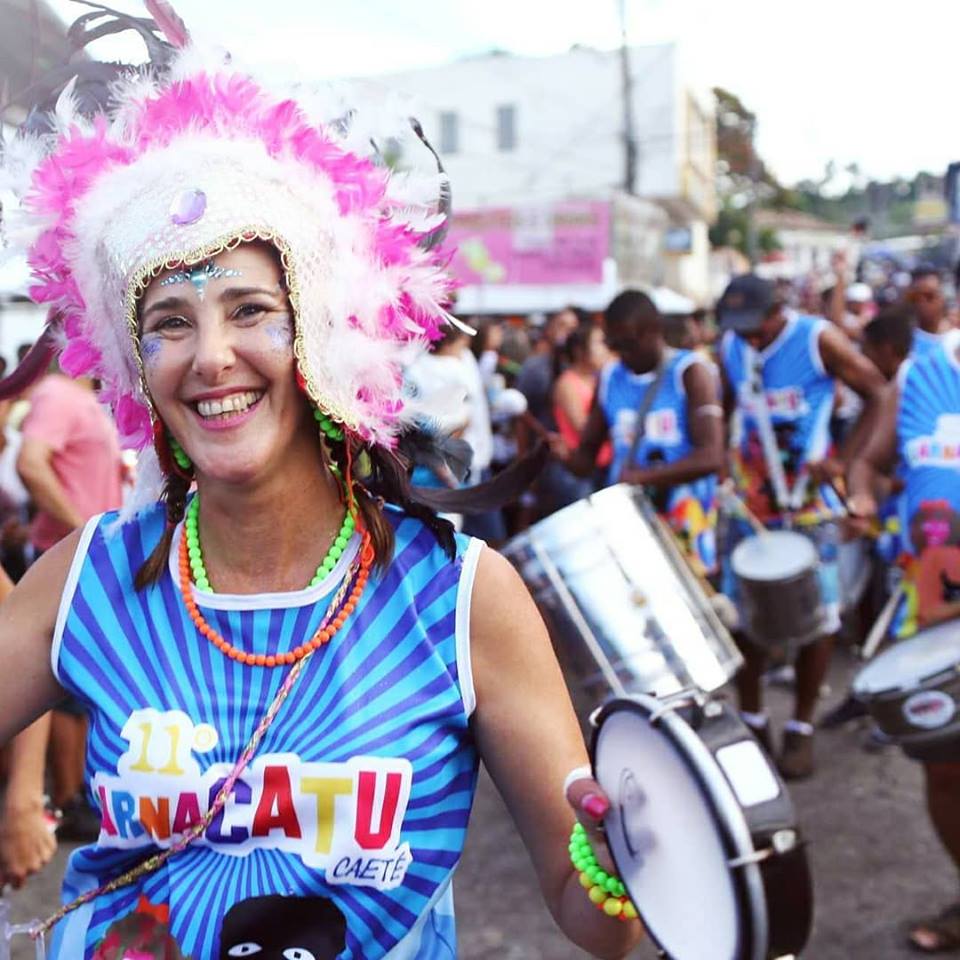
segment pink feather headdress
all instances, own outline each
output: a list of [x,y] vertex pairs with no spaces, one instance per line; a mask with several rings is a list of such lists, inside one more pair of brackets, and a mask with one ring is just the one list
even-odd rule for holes
[[[51,134],[21,137],[6,146],[0,165],[0,183],[20,195],[21,209],[7,227],[7,241],[27,248],[34,279],[31,296],[60,312],[63,334],[61,364],[66,373],[99,377],[125,443],[141,450],[149,441],[152,412],[142,381],[136,315],[139,296],[155,274],[174,265],[199,263],[242,242],[259,239],[273,244],[281,254],[295,319],[294,347],[303,386],[314,403],[370,443],[392,446],[407,423],[423,414],[404,393],[402,371],[452,319],[445,308],[452,290],[445,257],[433,243],[447,216],[438,200],[447,188],[444,175],[402,111],[384,96],[362,103],[333,89],[292,88],[275,91],[239,69],[188,46],[161,81],[140,76],[117,87],[112,113],[85,120],[76,112],[69,87],[58,101]],[[406,156],[419,154],[423,169],[391,170],[379,153],[387,145]]]

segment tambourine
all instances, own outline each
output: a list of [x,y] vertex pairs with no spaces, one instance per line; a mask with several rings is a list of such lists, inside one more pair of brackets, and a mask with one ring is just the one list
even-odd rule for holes
[[[0,883],[0,960],[10,960],[12,948],[11,943],[14,937],[22,937],[25,941],[38,921],[27,923],[14,924],[10,919],[9,904],[3,898],[3,885]],[[41,936],[34,940],[34,954],[35,960],[45,960],[46,951],[44,938]]]
[[797,955],[806,943],[812,925],[813,901],[811,877],[792,802],[775,768],[737,715],[726,704],[689,691],[661,701],[647,694],[612,700],[595,712],[591,754],[595,776],[612,801],[604,823],[608,845],[622,880],[653,942],[671,960],[766,960]]

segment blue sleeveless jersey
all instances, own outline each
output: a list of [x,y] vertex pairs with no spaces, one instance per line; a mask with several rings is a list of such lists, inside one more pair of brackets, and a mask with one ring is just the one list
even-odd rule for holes
[[947,334],[933,334],[916,327],[913,333],[913,337],[910,354],[911,359],[922,359],[938,352],[942,346],[944,339]]
[[[477,759],[468,724],[473,705],[468,633],[470,594],[481,543],[458,537],[458,558],[451,562],[422,523],[388,507],[396,532],[396,555],[384,573],[373,572],[363,596],[342,630],[312,656],[222,810],[197,842],[133,885],[100,897],[59,923],[52,955],[65,960],[92,957],[98,945],[131,944],[149,927],[192,960],[258,956],[447,960],[456,954],[450,881],[462,848],[476,780]],[[132,577],[163,531],[163,510],[155,509],[107,534],[112,515],[93,519],[85,528],[64,592],[52,653],[55,675],[90,711],[86,777],[102,818],[99,841],[72,854],[64,883],[65,901],[104,883],[173,841],[204,815],[290,669],[246,667],[228,659],[196,631],[178,591],[174,559],[159,583],[137,593]],[[291,593],[243,596],[194,592],[206,621],[236,646],[255,653],[287,652],[314,634],[358,546],[356,535],[330,576],[314,587]]]
[[721,343],[721,359],[725,373],[737,400],[736,416],[731,435],[735,478],[751,510],[765,519],[780,513],[768,485],[768,469],[764,459],[752,407],[751,364],[756,359],[760,363],[762,385],[790,490],[803,466],[826,457],[830,447],[829,424],[835,396],[835,382],[824,367],[819,348],[819,336],[828,323],[825,319],[790,313],[781,334],[762,351],[757,352],[731,330],[726,333]]
[[[684,374],[692,363],[709,362],[692,351],[674,350],[666,357],[666,369],[650,408],[645,417],[645,429],[631,465],[646,466],[658,463],[672,463],[691,454],[693,447],[690,437]],[[636,431],[638,410],[657,375],[653,372],[636,374],[618,360],[603,369],[598,388],[598,400],[606,420],[613,449],[613,458],[609,469],[608,483],[616,483],[632,447]],[[709,475],[687,483],[675,484],[669,490],[653,492],[653,499],[659,512],[669,520],[677,532],[685,535],[708,572],[716,566],[715,531],[716,475]]]
[[[960,516],[960,367],[956,355],[960,340],[960,331],[943,335],[939,348],[929,352],[925,358],[905,361],[899,375],[900,400],[897,424],[897,446],[904,486],[900,501],[904,545],[913,550],[909,527],[923,507],[940,504]],[[947,512],[937,508],[937,514]]]

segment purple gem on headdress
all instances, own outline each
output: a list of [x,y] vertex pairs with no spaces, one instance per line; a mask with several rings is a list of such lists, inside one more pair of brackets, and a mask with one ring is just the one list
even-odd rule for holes
[[170,214],[171,221],[177,225],[189,225],[198,221],[204,214],[207,203],[206,195],[202,190],[194,188],[181,191],[175,198],[171,205]]

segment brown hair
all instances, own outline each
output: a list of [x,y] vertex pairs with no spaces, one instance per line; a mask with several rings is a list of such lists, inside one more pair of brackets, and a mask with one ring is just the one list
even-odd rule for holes
[[137,591],[151,584],[158,582],[164,571],[172,544],[175,527],[184,518],[187,496],[191,483],[190,479],[174,472],[167,475],[160,500],[165,504],[166,514],[166,522],[161,539],[137,572],[134,580]]

